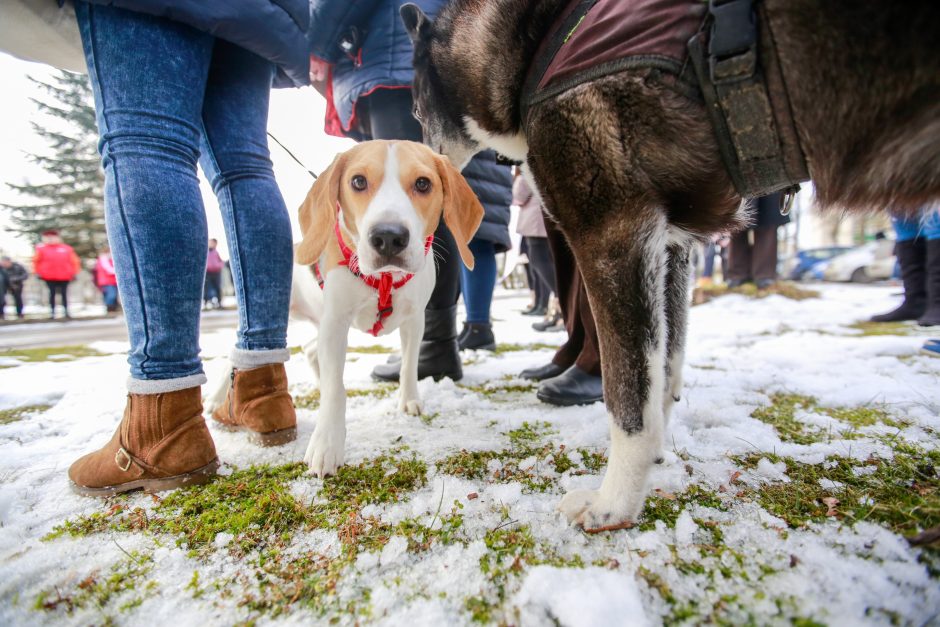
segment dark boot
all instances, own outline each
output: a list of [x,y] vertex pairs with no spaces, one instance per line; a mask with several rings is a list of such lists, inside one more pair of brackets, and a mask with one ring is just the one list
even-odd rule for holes
[[918,319],[918,324],[925,326],[935,326],[940,325],[940,240],[928,240],[926,244],[926,310],[923,316]]
[[904,286],[904,299],[900,306],[893,311],[880,315],[872,316],[871,322],[887,322],[915,320],[924,315],[927,309],[927,299],[926,280],[927,248],[925,240],[921,238],[896,243],[897,258],[900,265],[902,281]]
[[459,338],[458,343],[460,350],[484,350],[493,351],[497,348],[491,323],[468,323],[464,324],[464,330]]
[[567,369],[562,366],[558,365],[550,361],[547,365],[526,369],[521,372],[519,376],[523,379],[535,381],[541,381],[559,376]]
[[561,374],[553,378],[543,380],[540,384],[537,391],[537,398],[546,403],[558,406],[564,406],[585,405],[603,401],[603,389],[602,378],[591,374],[581,369],[577,365],[573,365]]
[[[447,377],[455,381],[462,379],[462,367],[457,340],[456,320],[457,306],[444,309],[427,309],[425,313],[425,329],[420,348],[418,364],[418,379],[432,377],[437,380]],[[380,364],[373,369],[372,376],[374,380],[395,382],[399,381],[401,361],[392,363]]]

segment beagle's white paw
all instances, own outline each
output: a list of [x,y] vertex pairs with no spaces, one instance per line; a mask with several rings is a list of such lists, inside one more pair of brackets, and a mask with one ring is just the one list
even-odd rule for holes
[[642,508],[644,500],[641,495],[638,499],[606,499],[602,491],[588,490],[574,490],[567,493],[558,505],[558,510],[564,514],[570,523],[580,526],[588,533],[630,528],[634,525]]
[[415,416],[420,416],[422,412],[423,408],[421,401],[417,398],[413,399],[407,399],[402,397],[399,402],[399,410],[408,415]]
[[321,478],[330,475],[334,475],[338,469],[344,462],[345,428],[328,427],[322,424],[318,424],[310,440],[303,460],[309,467],[309,473]]

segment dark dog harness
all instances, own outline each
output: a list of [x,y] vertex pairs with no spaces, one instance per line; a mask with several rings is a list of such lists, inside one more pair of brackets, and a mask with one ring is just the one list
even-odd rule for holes
[[[392,302],[393,292],[406,284],[413,278],[414,274],[407,274],[396,282],[391,272],[384,272],[377,275],[365,275],[360,271],[357,254],[346,244],[342,236],[340,224],[340,208],[338,201],[334,231],[343,258],[338,262],[338,266],[346,266],[351,273],[371,288],[378,291],[378,308],[376,321],[372,328],[367,332],[376,337],[384,328],[384,320],[390,316],[394,311]],[[325,282],[318,263],[312,264],[312,270],[321,289],[323,289]],[[434,238],[433,234],[427,237],[425,241],[425,256],[429,252],[433,244]]]
[[531,107],[577,86],[624,70],[647,69],[650,77],[685,95],[704,102],[716,135],[721,156],[737,192],[747,198],[784,190],[791,196],[809,176],[796,131],[772,33],[760,0],[634,0],[571,0],[536,53],[524,86],[521,99],[522,117],[525,125]]

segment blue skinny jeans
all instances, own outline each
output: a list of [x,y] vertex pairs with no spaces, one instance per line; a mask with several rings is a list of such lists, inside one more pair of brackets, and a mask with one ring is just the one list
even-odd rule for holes
[[467,323],[490,323],[490,310],[497,277],[496,254],[493,242],[475,238],[470,242],[469,247],[475,259],[475,268],[471,271],[461,264],[461,289],[466,309]]
[[74,4],[93,90],[105,181],[105,217],[129,333],[130,392],[154,393],[191,387],[205,381],[199,354],[199,326],[208,243],[206,218],[197,177],[197,162],[201,164],[220,203],[240,314],[236,350],[257,352],[255,364],[284,361],[292,265],[292,237],[288,213],[273,174],[266,138],[267,112],[275,65],[250,52],[181,23],[121,9],[78,1]]

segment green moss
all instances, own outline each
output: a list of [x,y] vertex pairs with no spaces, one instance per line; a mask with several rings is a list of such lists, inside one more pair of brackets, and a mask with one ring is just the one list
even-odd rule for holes
[[804,395],[785,393],[775,393],[770,395],[770,404],[755,409],[750,416],[773,426],[782,441],[806,445],[831,439],[834,434],[801,421],[796,416],[801,411],[823,414],[847,424],[849,428],[840,430],[835,434],[846,439],[853,439],[858,437],[856,429],[881,424],[897,428],[904,426],[903,422],[891,418],[883,408],[872,406],[848,407],[828,407],[820,405],[816,398]]
[[[542,438],[550,432],[550,424],[546,422],[536,423],[525,422],[522,426],[504,433],[510,443],[506,449],[491,451],[470,451],[463,449],[436,463],[439,472],[473,480],[488,480],[498,483],[520,482],[526,492],[545,492],[556,486],[559,474],[570,471],[578,472],[576,463],[570,457],[565,447],[542,442]],[[583,459],[593,460],[589,451],[577,449]]]
[[[351,398],[372,397],[376,399],[387,398],[397,391],[398,386],[393,384],[381,384],[371,388],[351,388],[346,390],[346,394],[347,398]],[[306,394],[293,395],[293,399],[295,407],[301,409],[316,410],[319,406],[321,398],[321,393],[318,388]]]
[[913,335],[915,330],[912,324],[904,322],[882,322],[860,321],[847,326],[852,329],[859,331],[859,335],[864,337],[875,336],[904,336]]
[[16,422],[28,417],[32,417],[42,413],[50,409],[52,405],[40,404],[35,404],[0,410],[0,425]]
[[[56,586],[51,590],[41,592],[36,598],[33,605],[35,610],[49,612],[63,611],[71,615],[75,610],[90,607],[103,608],[119,597],[125,599],[118,609],[125,611],[137,606],[148,596],[154,593],[156,585],[143,585],[143,581],[153,568],[152,556],[133,551],[115,565],[105,574],[94,571],[78,582],[65,586]],[[109,622],[114,619],[106,615],[105,620]]]
[[766,483],[747,491],[769,512],[785,521],[790,527],[802,527],[811,522],[821,522],[835,518],[851,525],[862,520],[878,523],[899,534],[911,535],[940,524],[940,451],[923,449],[904,442],[894,441],[894,456],[889,459],[873,456],[862,462],[845,457],[829,456],[823,464],[809,464],[765,453],[758,453],[734,458],[743,468],[753,468],[762,456],[773,462],[784,461],[790,481]]
[[505,381],[491,381],[477,385],[458,384],[458,387],[486,397],[491,400],[498,401],[509,401],[516,400],[520,394],[530,394],[536,390],[537,386],[535,383],[512,383]]
[[549,350],[553,351],[558,349],[557,345],[542,343],[521,344],[511,343],[498,343],[494,352],[494,353],[499,355],[511,352]]
[[20,349],[8,349],[0,350],[0,357],[7,357],[16,359],[23,362],[39,362],[52,361],[56,362],[71,361],[82,358],[105,356],[109,354],[101,352],[83,345],[69,345],[67,346]]
[[638,529],[642,531],[654,530],[656,521],[662,521],[670,528],[674,528],[681,513],[689,506],[694,504],[723,511],[727,509],[719,495],[697,484],[692,484],[682,492],[677,494],[655,493],[647,498],[644,509],[641,515]]

